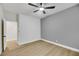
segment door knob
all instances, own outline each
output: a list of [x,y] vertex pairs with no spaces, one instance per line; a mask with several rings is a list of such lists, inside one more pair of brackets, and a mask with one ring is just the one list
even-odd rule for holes
[[7,37],[3,35],[2,37]]

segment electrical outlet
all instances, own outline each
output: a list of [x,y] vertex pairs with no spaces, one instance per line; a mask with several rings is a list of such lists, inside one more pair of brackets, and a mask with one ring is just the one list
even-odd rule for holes
[[58,42],[58,40],[55,41]]

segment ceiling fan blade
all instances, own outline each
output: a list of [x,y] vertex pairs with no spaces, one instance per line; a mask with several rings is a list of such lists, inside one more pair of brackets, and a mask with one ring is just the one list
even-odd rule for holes
[[35,7],[39,7],[38,6],[31,3],[29,3],[27,4]]
[[51,9],[55,8],[55,6],[52,6],[48,7],[43,8],[45,9]]
[[44,14],[47,14],[45,13],[47,12],[43,11]]
[[36,11],[32,11],[35,12],[40,11],[38,10],[34,10]]

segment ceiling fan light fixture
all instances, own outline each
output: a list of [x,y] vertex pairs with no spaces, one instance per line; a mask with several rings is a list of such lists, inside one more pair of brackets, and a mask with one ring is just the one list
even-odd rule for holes
[[37,8],[34,12],[33,10],[34,13],[40,11],[44,13],[42,14],[46,14],[46,11],[44,10],[49,9],[54,9],[56,7],[54,6],[48,6],[46,7],[45,5],[45,8],[43,3],[39,3],[39,6],[35,4],[29,3],[27,4],[34,7],[37,7],[38,9]]
[[39,8],[40,11],[43,11],[45,9],[43,8]]

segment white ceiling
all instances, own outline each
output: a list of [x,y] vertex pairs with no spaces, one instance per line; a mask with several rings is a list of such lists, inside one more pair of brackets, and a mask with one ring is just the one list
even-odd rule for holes
[[[40,11],[36,13],[34,13],[32,12],[38,8],[31,6],[27,5],[29,4],[23,3],[6,3],[2,4],[3,7],[5,12],[8,12],[18,14],[24,14],[34,16],[40,18],[46,17],[47,16],[58,12],[71,7],[77,4],[73,3],[52,3],[46,4],[43,6],[55,5],[57,7],[55,9],[45,10],[46,12],[46,14],[44,14]],[[37,5],[38,5],[38,4],[37,3]]]

